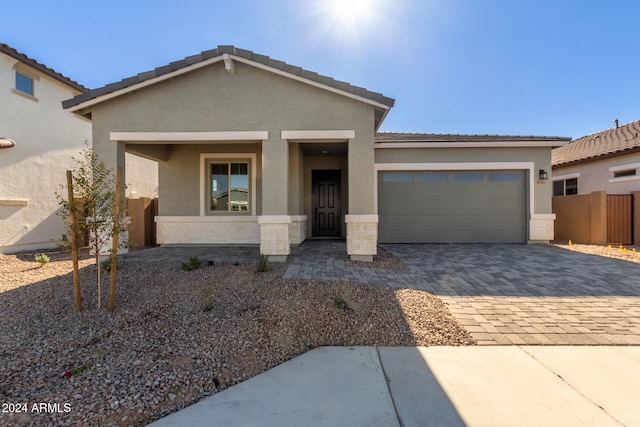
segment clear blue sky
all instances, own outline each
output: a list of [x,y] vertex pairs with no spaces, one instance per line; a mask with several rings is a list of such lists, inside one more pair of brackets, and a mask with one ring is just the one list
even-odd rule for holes
[[[613,126],[613,118],[618,118],[621,124],[640,119],[640,0],[368,0],[181,0],[177,1],[115,0],[104,1],[34,0],[2,2],[0,40],[92,89],[220,45],[231,44],[390,96],[397,102],[380,130],[414,132],[581,136]],[[339,3],[360,2],[360,10],[338,13]]]

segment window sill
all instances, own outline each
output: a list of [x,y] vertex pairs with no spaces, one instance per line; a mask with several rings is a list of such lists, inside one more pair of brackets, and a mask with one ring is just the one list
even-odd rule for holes
[[28,94],[24,92],[15,89],[11,89],[13,93],[21,96],[31,100],[35,102],[39,102],[39,99],[34,96]]
[[213,215],[209,216],[155,216],[155,223],[168,223],[177,222],[181,223],[188,222],[200,223],[229,222],[258,222],[258,216],[248,215]]
[[640,179],[640,176],[636,176],[638,175],[634,176],[629,176],[614,178],[609,179],[610,184],[611,183],[622,182],[638,180]]

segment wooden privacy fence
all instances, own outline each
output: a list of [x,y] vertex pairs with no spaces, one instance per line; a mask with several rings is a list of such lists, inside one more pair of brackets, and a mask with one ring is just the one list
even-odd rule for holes
[[129,243],[136,247],[152,246],[156,244],[156,230],[154,218],[157,214],[158,210],[158,199],[142,198],[132,199],[127,197],[127,210],[131,220],[129,227]]
[[627,245],[633,244],[633,195],[607,195],[607,243]]
[[603,191],[597,191],[589,194],[564,196],[555,196],[552,200],[552,209],[556,217],[554,227],[554,239],[562,241],[571,240],[575,243],[629,245],[640,243],[640,208],[634,209],[635,203],[640,203],[640,191],[629,195],[608,195]]

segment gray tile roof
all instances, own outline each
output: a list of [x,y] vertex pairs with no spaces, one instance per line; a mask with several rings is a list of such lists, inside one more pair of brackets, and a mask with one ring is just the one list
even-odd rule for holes
[[553,136],[525,136],[503,135],[481,135],[449,134],[413,133],[380,132],[375,135],[375,143],[398,143],[421,142],[483,142],[516,141],[526,141],[563,142],[570,141],[572,138]]
[[226,54],[234,55],[264,65],[268,67],[325,85],[387,106],[392,107],[395,101],[381,94],[318,74],[271,58],[267,56],[257,54],[251,51],[229,46],[218,46],[217,48],[200,53],[152,70],[122,80],[99,88],[93,89],[72,99],[63,102],[63,108],[69,108],[99,97],[143,82],[219,56]]
[[84,93],[89,89],[73,80],[40,63],[6,44],[0,42],[0,52],[12,57],[46,75],[74,89]]
[[557,148],[552,150],[552,165],[557,166],[593,160],[605,156],[622,153],[627,151],[640,149],[640,119],[633,122],[585,136],[575,140],[563,147]]

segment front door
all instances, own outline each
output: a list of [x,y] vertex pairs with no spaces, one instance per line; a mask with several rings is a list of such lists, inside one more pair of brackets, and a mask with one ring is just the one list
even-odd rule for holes
[[312,170],[312,231],[314,237],[340,237],[341,233],[341,225],[340,204],[341,170]]

